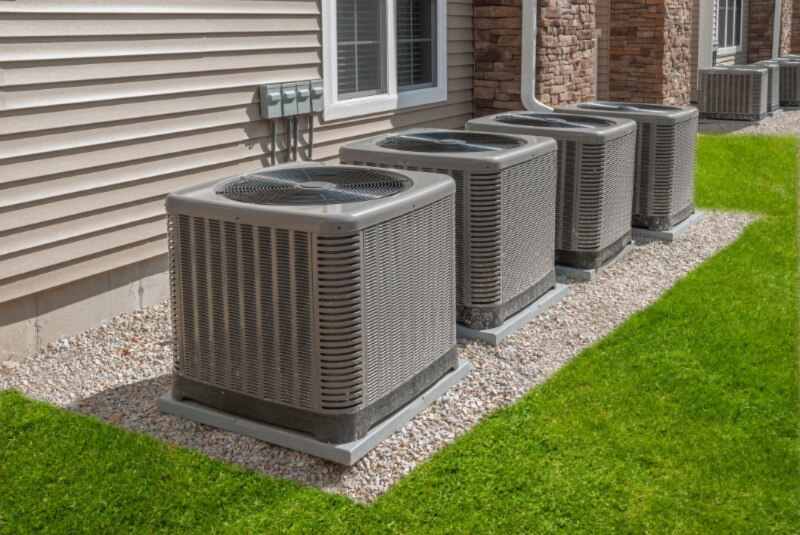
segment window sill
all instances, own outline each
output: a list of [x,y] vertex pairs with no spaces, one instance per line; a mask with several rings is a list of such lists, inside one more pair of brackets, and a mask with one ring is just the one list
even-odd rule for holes
[[338,102],[334,101],[326,102],[324,113],[324,120],[327,121],[350,118],[390,111],[447,101],[447,90],[445,86],[436,87],[400,92],[394,95],[380,95],[350,99]]
[[734,55],[739,53],[743,51],[743,49],[740,45],[739,47],[733,47],[719,48],[717,52],[717,56],[725,56]]

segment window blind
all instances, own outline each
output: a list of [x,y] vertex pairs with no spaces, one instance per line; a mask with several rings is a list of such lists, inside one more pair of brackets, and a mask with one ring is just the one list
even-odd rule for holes
[[337,0],[336,6],[337,12],[336,24],[337,32],[337,67],[338,91],[340,98],[350,98],[386,93],[383,60],[384,40],[382,2],[377,0]]
[[434,69],[434,48],[433,44],[435,16],[435,0],[397,0],[396,28],[397,38],[397,67],[398,89],[409,89],[432,84]]

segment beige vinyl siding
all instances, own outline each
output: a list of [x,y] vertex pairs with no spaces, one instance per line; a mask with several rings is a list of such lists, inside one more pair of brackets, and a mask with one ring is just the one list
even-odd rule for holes
[[608,100],[609,76],[609,53],[610,31],[610,4],[611,0],[597,0],[596,9],[596,26],[600,31],[600,35],[598,39],[597,67],[597,100]]
[[[21,0],[0,3],[0,172],[0,303],[164,254],[166,250],[163,197],[178,188],[261,167],[268,163],[269,125],[259,117],[257,85],[322,77],[320,4],[318,0],[128,0]],[[461,127],[472,115],[472,0],[451,0],[448,4],[448,102],[325,124],[315,123],[315,160],[333,160],[343,141],[410,126]],[[301,139],[306,140],[306,118],[301,119]],[[278,147],[283,145],[281,126]]]

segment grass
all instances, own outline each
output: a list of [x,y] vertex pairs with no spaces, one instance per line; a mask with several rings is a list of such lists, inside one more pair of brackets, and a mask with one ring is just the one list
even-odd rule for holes
[[253,473],[25,398],[16,392],[0,393],[0,532],[122,531],[479,532],[571,531],[792,532],[800,531],[800,488],[798,484],[797,277],[797,141],[793,138],[701,137],[699,147],[697,202],[707,208],[751,211],[765,214],[742,238],[680,282],[651,307],[639,313],[597,345],[589,349],[515,405],[495,413],[421,467],[370,506]]

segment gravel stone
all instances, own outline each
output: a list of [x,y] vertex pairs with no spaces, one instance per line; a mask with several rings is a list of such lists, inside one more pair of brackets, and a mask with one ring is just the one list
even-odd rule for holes
[[649,305],[673,284],[719,250],[734,241],[754,217],[746,214],[710,212],[674,244],[653,241],[635,249],[632,253],[588,283],[570,281],[570,295],[534,319],[531,323],[497,347],[459,340],[460,356],[469,360],[473,371],[452,389],[351,468],[343,466],[157,411],[156,399],[170,388],[171,354],[170,312],[167,303],[120,316],[90,331],[52,344],[22,363],[0,363],[0,389],[15,388],[25,394],[77,412],[95,416],[107,422],[273,476],[289,479],[369,503],[433,454],[469,430],[486,415],[517,400],[533,387],[540,384],[585,348],[597,342],[635,312]]
[[699,132],[719,134],[725,133],[745,135],[785,135],[789,134],[800,135],[800,110],[794,109],[787,109],[782,112],[772,117],[768,117],[761,125],[751,125],[747,126],[740,123],[733,122],[727,123],[723,121],[699,125]]

